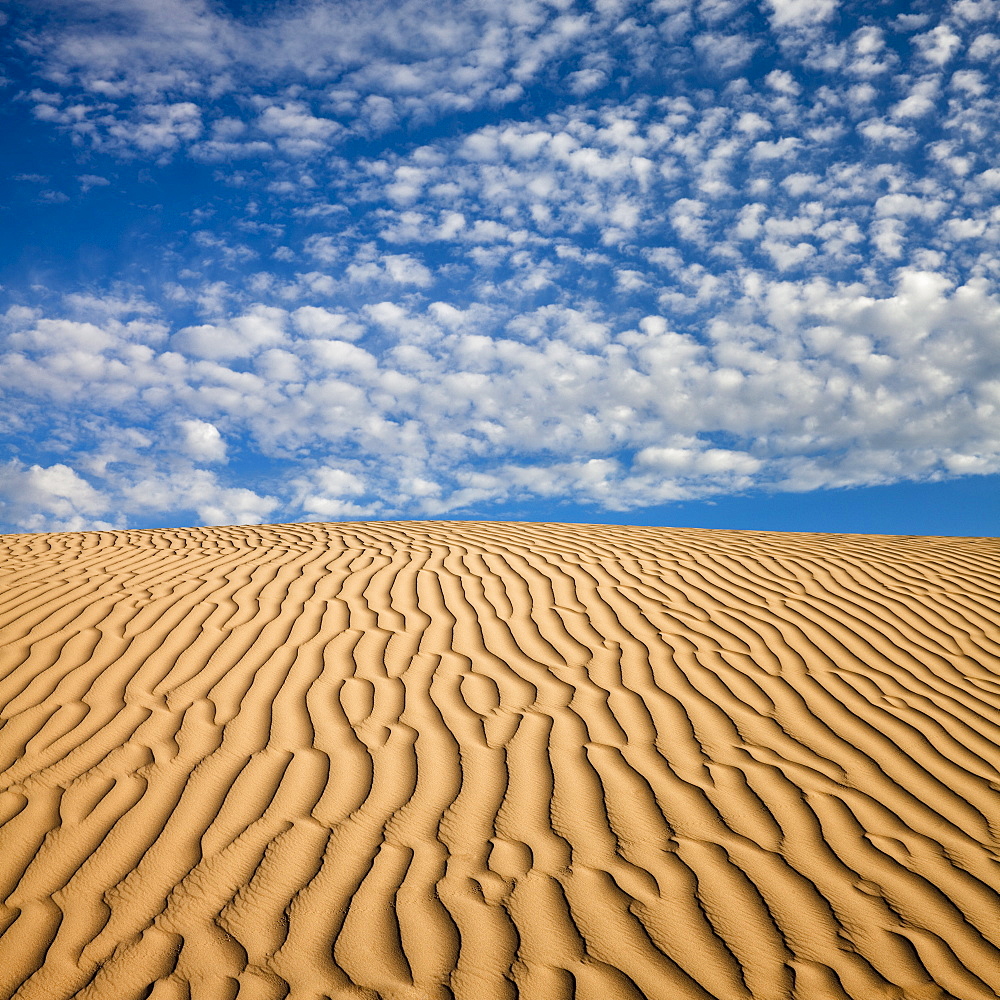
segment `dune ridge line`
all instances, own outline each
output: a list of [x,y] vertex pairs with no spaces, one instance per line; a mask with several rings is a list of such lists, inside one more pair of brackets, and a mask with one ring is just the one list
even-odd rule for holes
[[379,522],[0,535],[0,998],[24,1000],[342,1000],[786,1000],[994,1000],[1000,993],[1000,539],[837,535],[529,523]]

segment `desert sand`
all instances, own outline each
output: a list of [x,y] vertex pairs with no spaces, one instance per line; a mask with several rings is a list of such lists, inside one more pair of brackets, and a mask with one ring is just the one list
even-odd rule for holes
[[0,997],[45,1000],[384,998],[388,1000],[618,1000],[834,1000],[993,1000],[1000,983],[1000,540],[721,531],[544,524],[411,522],[255,526],[0,536],[0,790]]

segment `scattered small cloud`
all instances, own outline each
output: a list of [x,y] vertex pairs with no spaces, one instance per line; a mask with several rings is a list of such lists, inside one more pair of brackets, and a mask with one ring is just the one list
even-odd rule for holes
[[109,186],[111,182],[106,178],[102,176],[90,174],[84,174],[77,177],[82,190],[86,192],[96,187],[102,187]]

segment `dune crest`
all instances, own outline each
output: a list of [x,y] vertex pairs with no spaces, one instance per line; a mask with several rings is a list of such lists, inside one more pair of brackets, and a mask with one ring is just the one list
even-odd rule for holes
[[993,1000],[1000,982],[1000,540],[795,534],[543,524],[414,522],[292,525],[0,536],[0,998],[385,1000],[644,1000]]

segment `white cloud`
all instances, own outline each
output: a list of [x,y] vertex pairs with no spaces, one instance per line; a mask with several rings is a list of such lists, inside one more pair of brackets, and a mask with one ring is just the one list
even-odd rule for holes
[[794,245],[787,241],[774,239],[766,239],[761,242],[761,248],[766,251],[773,261],[778,270],[783,272],[799,265],[816,254],[816,247],[802,240]]
[[671,209],[670,213],[672,225],[681,238],[696,243],[703,243],[706,239],[706,221],[704,217],[707,207],[704,202],[696,199],[683,198],[678,200]]
[[120,504],[126,511],[140,513],[145,516],[158,511],[173,510],[191,511],[200,525],[251,524],[261,523],[276,511],[279,505],[278,499],[243,487],[230,487],[220,483],[213,471],[200,469],[184,469],[168,474],[159,473],[120,484]]
[[111,506],[109,500],[71,468],[60,462],[47,467],[36,464],[27,467],[17,460],[9,460],[2,468],[0,479],[0,510],[6,522],[24,531],[68,530],[72,531],[92,527],[111,527],[106,521],[98,520],[96,516],[107,512]]
[[754,144],[751,154],[752,159],[760,161],[776,160],[786,158],[801,145],[802,140],[795,136],[786,136],[774,141],[760,141]]
[[901,193],[897,193],[880,197],[875,204],[875,212],[877,216],[892,216],[902,218],[909,218],[920,217],[930,219],[937,219],[946,208],[946,204],[939,199],[923,198],[919,196]]
[[935,77],[915,83],[908,96],[895,104],[890,110],[890,115],[895,119],[907,119],[920,118],[934,110],[938,91],[938,82]]
[[395,283],[415,285],[419,287],[428,287],[432,282],[432,275],[430,270],[410,255],[406,254],[398,254],[396,255],[385,255],[381,262],[386,272]]
[[[198,138],[202,130],[201,109],[190,100],[170,104],[156,103],[142,105],[136,117],[108,125],[107,134],[110,141],[123,149],[133,149],[143,154],[163,153],[175,150],[183,143],[190,142]],[[89,122],[80,122],[74,129],[81,134],[94,134]]]
[[671,447],[650,447],[641,450],[636,457],[636,462],[640,466],[653,468],[668,475],[698,477],[706,473],[725,473],[748,474],[758,471],[762,465],[761,461],[744,453],[714,448],[703,449]]
[[37,350],[56,352],[84,352],[96,355],[113,344],[115,339],[108,331],[95,324],[64,320],[40,319],[31,329],[23,333],[15,333],[10,336],[9,343],[13,348],[26,347]]
[[378,512],[380,504],[361,505],[342,499],[313,494],[303,498],[300,508],[304,515],[301,520],[333,521],[340,520],[356,520],[369,517]]
[[343,313],[333,312],[321,307],[313,306],[303,306],[296,309],[291,315],[292,322],[299,332],[309,337],[331,337],[336,339],[354,341],[363,334],[364,328],[349,316]]
[[262,497],[250,490],[243,488],[206,489],[192,491],[192,502],[200,523],[208,526],[235,524],[242,525],[264,523],[280,504],[276,498],[266,496]]
[[306,520],[314,518],[323,520],[354,519],[373,516],[381,506],[378,502],[358,503],[355,498],[363,496],[368,490],[363,478],[355,473],[339,467],[325,467],[313,471],[309,477],[302,477],[294,482],[295,492],[293,501]]
[[968,54],[970,59],[978,61],[988,60],[1000,52],[1000,37],[988,32],[975,35],[969,47]]
[[766,118],[755,112],[743,112],[739,117],[735,126],[738,131],[746,134],[752,137],[772,131],[773,126]]
[[765,79],[766,84],[772,89],[780,93],[795,96],[801,93],[802,88],[795,80],[792,74],[788,70],[775,69],[766,74]]
[[777,28],[798,28],[811,27],[829,20],[834,14],[838,6],[838,0],[765,0],[771,11],[770,19],[773,26]]
[[913,41],[918,48],[924,59],[937,66],[942,66],[949,62],[961,46],[961,39],[948,25],[942,24],[925,33],[914,37]]
[[788,175],[781,181],[781,187],[795,197],[800,197],[810,192],[816,191],[822,179],[817,174],[796,172]]
[[996,18],[1000,12],[997,0],[956,0],[951,4],[950,11],[951,15],[967,22],[978,22]]
[[110,186],[110,182],[106,177],[90,174],[84,174],[79,176],[78,180],[83,191],[86,192],[95,187]]
[[339,260],[343,255],[343,248],[336,237],[322,234],[315,234],[305,239],[304,248],[307,254],[324,264],[331,264]]
[[364,284],[388,280],[394,284],[409,285],[425,288],[433,283],[432,271],[410,254],[387,254],[379,256],[368,252],[363,252],[358,255],[357,262],[348,265],[345,272],[348,279],[357,284]]
[[377,362],[374,356],[364,349],[344,341],[331,339],[329,340],[317,340],[308,346],[309,353],[321,370],[346,372],[358,375],[371,375],[377,370]]
[[745,66],[752,59],[754,52],[760,47],[760,42],[745,35],[739,34],[725,35],[714,33],[707,33],[694,36],[693,46],[703,60],[716,72],[731,73]]
[[951,87],[975,96],[980,96],[988,91],[988,87],[982,73],[977,70],[960,70],[952,74],[949,84]]
[[905,224],[894,217],[877,222],[872,228],[871,240],[880,256],[893,260],[902,259],[905,239],[904,232]]
[[267,135],[274,137],[282,151],[292,156],[303,157],[319,154],[328,148],[330,139],[343,128],[338,122],[312,114],[307,104],[301,101],[289,101],[279,105],[275,104],[262,107],[256,127]]
[[858,132],[873,143],[885,144],[894,149],[902,149],[914,143],[918,137],[916,132],[910,128],[896,125],[888,122],[883,118],[870,118],[860,123],[857,127]]
[[761,203],[751,203],[742,207],[739,213],[738,222],[734,229],[734,235],[740,239],[754,239],[762,229],[761,217],[766,211],[767,206]]
[[587,94],[604,86],[607,81],[607,75],[602,69],[590,68],[577,71],[570,74],[567,78],[567,83],[571,91],[578,96]]
[[196,357],[214,360],[230,359],[249,356],[264,348],[281,344],[286,338],[285,328],[287,313],[282,309],[256,304],[247,313],[233,318],[226,323],[198,325],[184,328],[177,332],[171,340],[177,348]]
[[184,453],[197,461],[222,462],[226,460],[226,444],[215,424],[200,420],[182,420],[179,425],[182,437],[181,442],[181,447]]
[[1000,168],[993,167],[984,171],[978,175],[977,179],[979,183],[991,190],[1000,190]]

